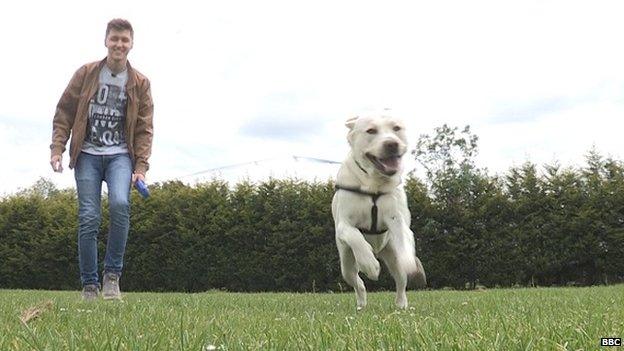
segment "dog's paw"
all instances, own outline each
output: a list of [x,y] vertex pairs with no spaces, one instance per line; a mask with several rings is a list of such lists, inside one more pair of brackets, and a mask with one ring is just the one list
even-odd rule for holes
[[402,294],[398,293],[395,300],[396,307],[399,309],[407,309],[408,305],[408,301],[405,293],[403,292]]
[[378,260],[377,259],[373,259],[366,262],[367,263],[361,265],[361,271],[370,279],[376,281],[378,280],[381,268]]

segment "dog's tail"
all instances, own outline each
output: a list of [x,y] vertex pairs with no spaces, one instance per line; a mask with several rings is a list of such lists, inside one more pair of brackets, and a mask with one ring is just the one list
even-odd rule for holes
[[422,289],[426,287],[426,274],[422,264],[419,258],[413,255],[414,261],[410,267],[411,268],[408,272],[408,285],[417,289]]

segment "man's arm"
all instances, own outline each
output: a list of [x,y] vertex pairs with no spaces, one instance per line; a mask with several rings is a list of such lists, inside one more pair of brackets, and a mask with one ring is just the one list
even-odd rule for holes
[[150,82],[146,79],[139,89],[139,105],[137,121],[134,133],[134,154],[135,158],[134,173],[142,175],[142,180],[150,166],[148,161],[151,153],[153,134],[153,105]]
[[53,121],[52,143],[50,144],[51,154],[51,158],[50,162],[54,171],[58,172],[62,172],[62,154],[65,150],[65,146],[70,135],[72,126],[74,121],[81,91],[85,76],[86,67],[82,66],[79,70],[75,72],[73,76],[61,97],[57,105]]

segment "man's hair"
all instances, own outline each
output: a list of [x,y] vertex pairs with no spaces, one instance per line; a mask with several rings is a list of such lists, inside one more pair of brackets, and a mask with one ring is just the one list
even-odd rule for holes
[[108,36],[109,32],[113,29],[119,31],[127,30],[131,32],[130,33],[131,37],[133,37],[133,30],[132,26],[129,21],[120,18],[116,18],[108,22],[106,32],[106,37]]

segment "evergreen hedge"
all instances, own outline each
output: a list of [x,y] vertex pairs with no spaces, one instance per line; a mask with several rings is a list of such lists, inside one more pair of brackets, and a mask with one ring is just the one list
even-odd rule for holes
[[[411,175],[405,181],[417,251],[426,269],[429,287],[519,286],[584,285],[624,282],[624,168],[621,162],[590,154],[587,164],[583,169],[562,169],[556,165],[545,166],[542,173],[531,163],[510,170],[505,176],[495,177],[469,167],[440,177],[433,187]],[[176,181],[150,185],[151,197],[144,201],[133,190],[130,230],[122,285],[126,291],[203,291],[211,289],[234,291],[332,291],[351,290],[341,279],[330,206],[334,190],[332,181],[320,182],[271,179],[258,184],[243,182],[231,187],[218,179],[192,187]],[[79,287],[77,255],[77,207],[75,190],[59,190],[43,178],[31,188],[0,200],[0,288],[75,289]],[[383,271],[380,281],[366,283],[373,289],[393,289],[393,283],[388,273]],[[108,222],[105,215],[99,240],[99,254],[103,258]]]

